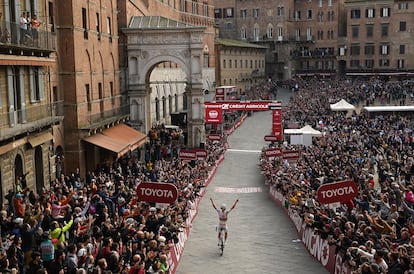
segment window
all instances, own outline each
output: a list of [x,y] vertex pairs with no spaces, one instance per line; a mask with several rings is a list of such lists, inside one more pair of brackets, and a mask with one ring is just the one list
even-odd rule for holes
[[87,110],[90,111],[92,110],[91,93],[90,90],[90,86],[89,84],[85,84],[86,97],[87,105]]
[[296,10],[295,13],[295,20],[297,21],[301,19],[301,15],[299,10]]
[[166,110],[166,99],[164,95],[162,98],[162,117],[165,118],[166,118],[167,111]]
[[[203,2],[203,7],[202,5],[203,11],[203,15],[204,17],[208,17],[209,15],[208,8],[208,4],[207,2]],[[171,107],[170,110],[171,112]]]
[[381,17],[390,17],[391,13],[391,8],[381,8]]
[[317,15],[318,19],[318,22],[322,22],[323,20],[323,11],[319,11]]
[[43,86],[43,80],[42,69],[38,67],[30,67],[30,76],[29,74],[30,80],[30,99],[32,103],[37,102],[43,99],[42,97],[43,89],[42,84]]
[[365,64],[366,68],[373,68],[374,66],[374,60],[370,59],[366,59],[368,60],[365,60]]
[[360,46],[358,45],[351,45],[350,51],[350,55],[360,55]]
[[328,6],[332,6],[332,0],[328,0]]
[[247,16],[247,10],[246,9],[242,9],[241,11],[240,9],[240,17],[242,18],[246,18]]
[[246,40],[247,38],[247,34],[246,29],[244,26],[241,30],[241,38],[242,40]]
[[99,13],[96,13],[96,30],[99,34],[100,30],[100,17]]
[[322,7],[323,5],[323,0],[319,0],[319,7]]
[[380,59],[379,62],[380,67],[388,67],[390,64],[390,60],[388,59]]
[[380,54],[383,55],[388,55],[389,53],[389,45],[387,44],[382,44],[384,45],[380,45]]
[[405,45],[400,45],[399,48],[399,54],[405,54]]
[[382,24],[381,27],[381,35],[382,37],[386,37],[388,36],[388,32],[389,26],[388,24]]
[[312,35],[312,31],[311,28],[307,28],[307,41],[312,41],[313,39]]
[[84,39],[86,40],[88,39],[87,24],[87,13],[85,8],[82,8],[82,26],[84,33]]
[[224,58],[223,62],[223,66],[222,66],[225,70],[226,66],[226,60]]
[[312,19],[312,10],[307,10],[307,18],[308,20]]
[[374,25],[367,25],[366,28],[366,37],[369,38],[373,37],[373,33]]
[[375,48],[374,44],[366,44],[365,47],[365,55],[374,55],[375,52]]
[[229,63],[229,67],[231,70],[232,66],[232,60],[230,58]]
[[254,32],[254,40],[257,41],[260,39],[260,30],[258,24],[255,24],[253,32]]
[[359,60],[351,60],[350,63],[351,67],[360,67],[360,63]]
[[328,21],[334,21],[334,11],[328,11],[328,19],[327,17]]
[[180,3],[180,11],[182,12],[186,12],[187,11],[186,6],[186,0],[181,0]]
[[277,15],[279,16],[283,16],[284,14],[284,7],[278,7],[277,10]]
[[400,25],[399,30],[402,31],[406,31],[407,30],[406,27],[406,22],[404,21],[400,21]]
[[223,17],[222,14],[222,10],[220,9],[214,9],[214,17],[217,18],[222,18]]
[[398,59],[397,62],[398,69],[404,69],[405,67],[405,60],[403,59]]
[[257,9],[253,9],[253,17],[255,18],[259,17],[259,9],[255,8]]
[[278,39],[278,41],[283,41],[283,28],[281,27],[277,27]]
[[209,53],[204,53],[203,56],[203,66],[206,68],[210,67],[209,66]]
[[111,35],[112,34],[112,30],[111,19],[110,17],[107,17],[107,33]]
[[406,2],[402,2],[398,4],[398,8],[401,10],[409,9],[408,8],[408,3]]
[[273,27],[270,23],[267,28],[267,34],[266,32],[267,38],[272,38],[273,36]]
[[192,3],[192,14],[198,14],[198,5],[197,0],[193,0]]
[[300,41],[301,40],[300,33],[300,29],[296,29],[295,33],[296,39],[296,41]]
[[359,34],[359,26],[352,26],[352,38],[358,38]]
[[232,18],[233,16],[233,8],[226,8],[225,11],[225,16],[223,17],[228,18]]
[[366,10],[366,18],[374,18],[375,16],[375,9],[373,8],[369,8],[367,9]]
[[352,10],[351,11],[351,19],[356,19],[360,18],[360,10],[358,9],[354,9]]
[[111,101],[112,105],[115,105],[115,99],[114,90],[114,86],[112,81],[109,82],[110,91]]

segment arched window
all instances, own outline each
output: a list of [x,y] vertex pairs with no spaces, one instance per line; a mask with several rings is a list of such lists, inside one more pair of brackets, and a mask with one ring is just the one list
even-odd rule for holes
[[271,24],[269,24],[267,28],[267,38],[272,38],[273,36],[273,25]]
[[254,25],[254,29],[253,31],[254,35],[254,39],[255,41],[259,41],[260,37],[260,31],[259,26],[257,23]]
[[247,38],[247,32],[245,27],[243,26],[241,29],[241,38],[242,40],[246,40]]

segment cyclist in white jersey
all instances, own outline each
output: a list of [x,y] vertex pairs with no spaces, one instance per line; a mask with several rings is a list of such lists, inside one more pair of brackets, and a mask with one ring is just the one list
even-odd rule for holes
[[234,209],[236,205],[239,201],[239,199],[236,200],[230,210],[226,210],[226,205],[224,204],[221,205],[219,210],[214,203],[212,198],[210,198],[210,200],[214,209],[217,211],[219,219],[218,230],[218,240],[220,243],[220,232],[223,231],[225,232],[224,239],[227,240],[228,232],[227,224],[228,214],[229,213]]

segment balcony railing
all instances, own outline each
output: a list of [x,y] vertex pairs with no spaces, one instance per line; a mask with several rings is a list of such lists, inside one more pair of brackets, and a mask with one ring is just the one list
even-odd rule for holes
[[15,48],[19,48],[34,49],[48,51],[56,51],[56,43],[55,34],[49,30],[52,30],[52,25],[41,24],[39,28],[36,29],[32,27],[28,26],[28,30],[21,29],[19,24],[13,22],[5,21],[0,21],[0,51],[4,51],[4,49]]
[[295,50],[291,52],[291,57],[294,58],[303,58],[301,57],[310,58],[322,58],[327,57],[331,58],[336,56],[335,51],[332,49],[316,49],[312,50]]
[[101,123],[99,122],[104,122],[110,118],[117,119],[124,116],[128,116],[130,112],[130,107],[129,105],[125,105],[120,107],[101,112],[88,115],[88,121],[90,125],[97,124]]

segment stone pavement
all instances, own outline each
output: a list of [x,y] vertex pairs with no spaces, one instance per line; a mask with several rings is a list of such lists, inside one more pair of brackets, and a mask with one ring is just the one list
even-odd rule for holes
[[[216,174],[208,187],[199,207],[199,212],[194,222],[176,273],[181,274],[212,273],[218,274],[237,273],[270,273],[291,273],[295,274],[310,273],[328,273],[325,269],[310,255],[298,238],[295,228],[282,209],[275,205],[268,194],[268,189],[264,185],[262,176],[257,166],[260,152],[265,143],[263,139],[264,135],[269,134],[271,129],[271,111],[256,112],[244,122],[242,126],[229,137],[229,148],[225,155],[225,159],[219,167]],[[220,256],[217,244],[217,236],[215,228],[219,219],[209,200],[211,196],[214,200],[217,206],[225,202],[229,208],[238,197],[240,201],[236,208],[230,213],[228,222],[229,236],[224,252],[224,256]],[[284,96],[288,99],[289,95],[279,92],[277,100]]]

